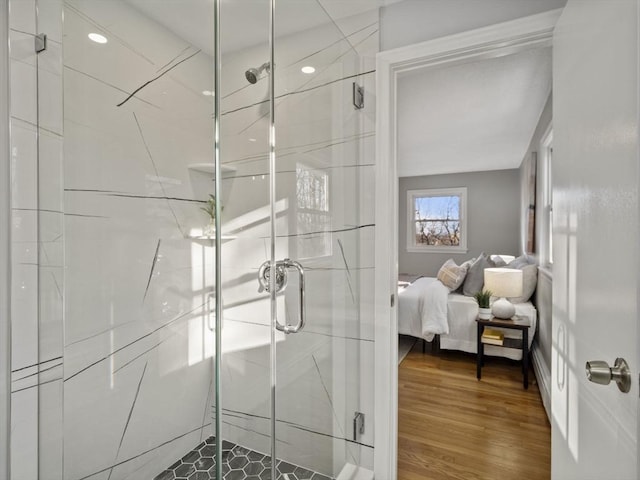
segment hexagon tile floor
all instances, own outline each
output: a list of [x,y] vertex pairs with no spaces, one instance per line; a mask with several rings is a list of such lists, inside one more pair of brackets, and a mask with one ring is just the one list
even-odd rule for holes
[[[230,442],[223,441],[223,480],[271,480],[271,458],[262,454]],[[181,459],[156,476],[153,480],[215,480],[215,438],[211,436]],[[276,480],[332,480],[331,478],[289,463],[280,460],[277,465],[278,476]]]

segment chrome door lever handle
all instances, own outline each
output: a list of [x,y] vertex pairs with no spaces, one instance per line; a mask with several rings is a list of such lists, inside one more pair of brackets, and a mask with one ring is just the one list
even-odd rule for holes
[[585,367],[587,379],[592,382],[603,385],[607,385],[613,380],[617,383],[619,390],[626,394],[630,391],[631,383],[631,374],[627,362],[622,358],[617,358],[613,367],[609,367],[608,363],[600,360],[587,362]]

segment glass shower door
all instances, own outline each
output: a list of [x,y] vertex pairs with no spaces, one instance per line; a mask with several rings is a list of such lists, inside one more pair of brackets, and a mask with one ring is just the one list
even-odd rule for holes
[[[360,316],[365,302],[361,291],[371,284],[372,270],[361,268],[373,255],[360,245],[372,243],[373,229],[360,207],[367,194],[366,180],[372,179],[372,164],[363,160],[364,114],[354,104],[354,92],[367,78],[356,47],[376,37],[377,21],[352,20],[344,25],[349,34],[339,29],[334,19],[316,0],[256,0],[222,5],[222,53],[221,161],[229,173],[220,180],[227,193],[221,234],[236,237],[222,246],[222,294],[224,298],[223,363],[221,374],[222,434],[228,445],[229,472],[240,468],[247,474],[268,475],[269,465],[288,478],[336,478],[343,470],[354,471],[362,464],[372,466],[372,427],[373,401],[360,376],[363,359],[372,359],[373,335],[371,324]],[[234,9],[249,6],[261,22],[241,24],[241,29],[259,30],[265,41],[242,49],[225,49],[225,31],[229,39],[236,33],[226,29],[226,19],[233,18]]]

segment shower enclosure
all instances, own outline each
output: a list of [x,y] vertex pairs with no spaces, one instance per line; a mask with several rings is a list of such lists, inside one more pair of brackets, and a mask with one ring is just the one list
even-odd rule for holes
[[374,110],[368,95],[373,89],[378,20],[376,1],[340,2],[325,0],[9,0],[12,198],[11,479],[131,479],[282,478],[290,480],[363,477],[373,468],[373,252]]

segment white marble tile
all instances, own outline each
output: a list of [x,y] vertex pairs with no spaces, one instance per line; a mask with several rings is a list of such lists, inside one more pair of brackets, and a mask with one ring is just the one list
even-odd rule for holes
[[187,434],[138,457],[133,458],[121,464],[114,468],[110,476],[111,480],[136,480],[144,478],[152,479],[201,442],[200,436],[200,430]]
[[[145,375],[121,446],[119,459],[130,458],[157,446],[164,439],[170,439],[187,432],[197,429],[202,426],[204,417],[209,410],[207,403],[210,383],[203,381],[211,376],[211,361],[206,359],[196,364],[169,372],[164,371],[161,355],[168,353],[162,348],[150,356]],[[191,448],[195,447],[200,442],[196,441]],[[159,417],[166,421],[158,422]]]
[[14,30],[10,30],[9,38],[10,54],[10,59],[35,66],[37,56],[34,50],[34,35],[32,34],[21,31]]
[[12,117],[28,122],[35,126],[37,119],[37,106],[36,102],[37,96],[36,71],[35,66],[15,60],[11,60],[10,68],[11,72],[11,81],[10,85],[11,91],[11,101],[10,109]]
[[[90,374],[82,375],[66,381],[64,385],[64,472],[70,478],[79,478],[92,474],[113,464],[127,419],[135,396],[144,364],[123,372],[114,379],[113,384],[109,383],[109,364],[105,362],[94,367]],[[86,441],[90,434],[92,442]]]
[[38,76],[38,120],[40,128],[61,135],[63,131],[63,99],[61,95],[62,89],[62,76],[43,69],[39,69]]
[[63,138],[40,128],[39,145],[39,173],[41,177],[47,179],[47,181],[39,183],[39,204],[41,209],[63,212],[63,174],[62,170],[63,166]]
[[63,480],[63,474],[63,391],[63,383],[61,378],[62,368],[59,367],[60,380],[47,382],[39,387],[39,434],[38,438],[39,448],[38,452],[40,473],[39,480]]
[[10,12],[9,24],[11,29],[13,29],[27,33],[35,34],[36,22],[36,0],[10,0],[9,4]]
[[[38,67],[40,71],[44,71],[61,77],[63,73],[63,65],[62,44],[56,41],[52,41],[47,32],[47,49],[37,54]],[[33,44],[31,47],[31,51],[33,51]],[[51,0],[55,2],[59,0]]]
[[[63,10],[63,0],[38,0],[37,4],[38,10],[38,18],[37,18],[39,33],[45,33],[49,40],[60,43],[62,42]],[[51,43],[48,47],[52,47]]]
[[12,477],[17,479],[32,480],[38,480],[38,464],[34,459],[38,458],[38,443],[33,440],[38,438],[38,393],[36,388],[31,388],[11,394],[11,469]]
[[31,265],[13,264],[12,269],[12,347],[12,369],[17,369],[36,364],[38,360],[38,292],[37,265]]
[[28,209],[36,209],[38,204],[37,187],[37,135],[35,127],[12,117],[11,122],[11,150],[12,180],[11,184],[12,200],[12,205],[15,208]]

